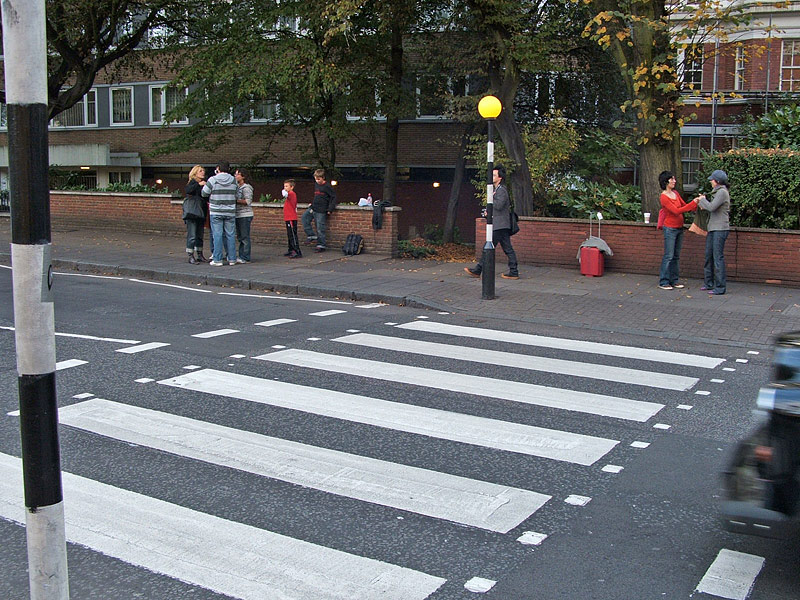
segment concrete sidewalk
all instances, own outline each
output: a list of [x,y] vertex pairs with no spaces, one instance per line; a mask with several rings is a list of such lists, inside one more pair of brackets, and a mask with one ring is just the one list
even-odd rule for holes
[[[463,267],[472,263],[443,263],[428,260],[398,259],[366,254],[346,258],[337,248],[318,255],[308,250],[301,259],[290,260],[283,257],[284,248],[254,244],[251,264],[216,267],[188,264],[182,238],[86,229],[54,229],[52,236],[54,269],[137,277],[180,284],[213,285],[314,296],[424,307],[439,310],[554,325],[585,328],[603,332],[640,333],[679,340],[701,340],[767,348],[776,334],[800,328],[800,289],[764,284],[729,282],[727,295],[713,297],[700,290],[701,280],[685,280],[686,289],[667,291],[659,289],[657,273],[649,276],[610,272],[599,278],[581,277],[577,262],[574,269],[521,265],[521,279],[512,282],[498,277],[505,265],[505,256],[499,251],[495,300],[481,301],[481,281],[464,275]],[[0,264],[10,265],[10,219],[0,217]]]

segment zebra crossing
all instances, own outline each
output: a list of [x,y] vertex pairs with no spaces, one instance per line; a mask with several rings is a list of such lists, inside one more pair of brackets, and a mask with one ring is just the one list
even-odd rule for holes
[[[652,430],[664,412],[677,407],[727,359],[468,327],[425,319],[387,326],[379,334],[353,331],[314,343],[313,349],[294,347],[239,355],[248,368],[176,364],[172,377],[138,378],[137,395],[167,395],[176,410],[150,408],[88,393],[78,394],[58,412],[62,427],[175,457],[190,471],[199,463],[379,507],[399,519],[408,514],[483,532],[497,543],[540,544],[551,532],[537,532],[537,514],[556,501],[580,507],[591,499],[579,490],[567,497],[549,481],[537,481],[525,486],[505,484],[483,478],[343,451],[182,415],[179,408],[214,399],[243,404],[256,413],[262,408],[280,408],[301,419],[306,415],[380,429],[386,436],[413,435],[424,445],[448,442],[533,461],[556,473],[561,465],[598,479],[621,471],[623,467],[606,463],[646,450],[652,437],[666,433]],[[470,578],[433,567],[429,573],[400,555],[391,560],[301,539],[67,472],[64,481],[68,540],[136,566],[237,599],[403,599],[444,598],[487,580],[481,572]],[[601,422],[609,436],[516,422],[492,416],[396,400],[365,392],[364,380],[491,403],[502,402],[536,415],[541,409],[581,417],[582,423]],[[22,523],[20,460],[0,453],[0,518]],[[614,395],[534,383],[542,373],[589,384],[601,381],[614,386]],[[334,374],[338,381],[353,381],[352,392],[296,382],[285,366],[293,372]],[[475,363],[523,372],[525,382],[460,372],[455,366]],[[279,318],[252,324],[265,337],[276,326],[303,328],[298,319]],[[119,351],[134,360],[143,350],[170,352],[169,343],[141,343]],[[564,360],[537,354],[542,348],[569,352],[585,360]],[[454,369],[415,366],[415,357],[433,357]],[[346,352],[350,348],[381,352],[380,358],[362,358]],[[207,339],[239,331],[222,328],[193,337]],[[611,366],[596,356],[623,358],[625,366]],[[484,348],[477,340],[503,343],[503,351]],[[657,390],[659,402],[641,399],[643,390]],[[315,318],[340,314],[338,310],[312,313]]]

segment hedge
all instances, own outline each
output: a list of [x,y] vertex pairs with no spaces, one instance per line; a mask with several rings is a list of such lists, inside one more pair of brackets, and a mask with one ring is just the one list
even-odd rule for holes
[[776,229],[800,229],[800,150],[742,148],[705,156],[699,173],[700,191],[709,191],[711,186],[707,182],[708,175],[715,169],[722,169],[728,174],[731,197],[731,226]]

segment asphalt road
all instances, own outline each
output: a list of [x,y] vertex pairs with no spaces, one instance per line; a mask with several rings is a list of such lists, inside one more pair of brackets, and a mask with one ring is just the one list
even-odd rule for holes
[[[733,443],[748,432],[756,389],[768,379],[769,355],[733,346],[704,344],[387,306],[250,293],[225,288],[176,286],[72,273],[56,275],[57,372],[71,592],[77,599],[345,598],[553,600],[748,597],[757,600],[796,598],[800,563],[795,542],[781,542],[731,535],[720,528],[716,513],[721,471]],[[0,474],[15,473],[20,449],[10,269],[0,269]],[[0,500],[0,598],[28,597],[21,483]],[[731,554],[760,567],[747,582],[746,569],[734,569],[746,586],[737,597],[732,583],[716,596],[702,592]]]

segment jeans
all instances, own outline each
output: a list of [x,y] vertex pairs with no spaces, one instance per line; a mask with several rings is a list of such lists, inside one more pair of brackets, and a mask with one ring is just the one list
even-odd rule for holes
[[[306,235],[309,240],[313,240],[316,239],[318,246],[325,247],[326,245],[325,231],[327,215],[327,212],[314,212],[310,206],[302,215],[302,225]],[[312,218],[316,224],[316,235],[314,235],[314,231],[311,226]]]
[[724,294],[726,291],[726,269],[724,257],[724,246],[729,233],[728,229],[727,230],[709,231],[706,237],[704,272],[704,281],[706,289],[713,290],[717,294]]
[[663,227],[664,247],[664,251],[660,271],[660,278],[659,285],[666,286],[678,283],[679,273],[679,263],[682,244],[683,232],[683,228],[679,228]]
[[197,219],[187,218],[185,221],[187,230],[186,249],[187,253],[192,253],[196,250],[201,251],[203,247],[204,221]]
[[216,262],[222,262],[223,244],[227,252],[227,260],[231,262],[235,261],[236,257],[235,222],[235,217],[231,216],[211,215],[210,220],[212,235],[214,243],[212,259]]
[[250,235],[251,223],[254,217],[237,217],[235,220],[236,232],[236,236],[239,242],[239,258],[248,262],[251,260],[251,240]]
[[[504,229],[493,230],[492,241],[495,246],[500,245],[508,259],[509,275],[518,275],[518,264],[516,255],[511,242],[511,228],[502,228]],[[479,262],[473,270],[475,273],[481,273],[483,268],[482,262]]]

